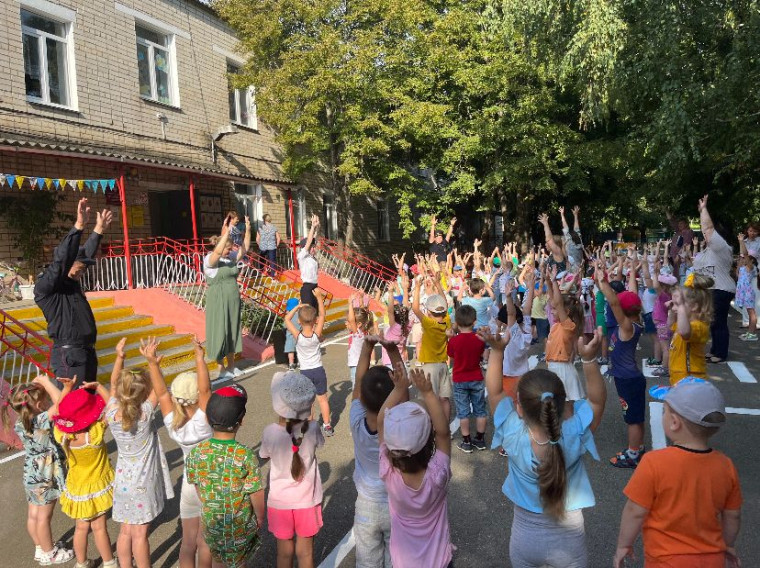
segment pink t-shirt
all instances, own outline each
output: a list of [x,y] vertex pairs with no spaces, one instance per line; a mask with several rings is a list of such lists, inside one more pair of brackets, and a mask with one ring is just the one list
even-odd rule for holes
[[[383,334],[384,339],[395,342],[399,348],[399,352],[402,352],[406,339],[402,334],[402,326],[398,323],[394,323]],[[391,367],[391,360],[385,348],[382,348],[382,364]]]
[[[296,482],[290,474],[293,457],[291,436],[287,432],[286,428],[276,423],[266,427],[263,432],[259,454],[261,458],[271,458],[270,465],[268,507],[285,510],[310,508],[322,503],[322,487],[316,456],[316,449],[324,445],[324,439],[316,421],[311,421],[299,448],[299,453],[304,463],[305,474],[300,482]],[[294,432],[300,433],[300,423],[294,427]]]
[[400,472],[394,469],[387,456],[387,447],[381,443],[379,472],[388,492],[391,524],[390,552],[393,565],[397,568],[446,568],[452,559],[452,550],[447,509],[447,495],[448,485],[451,478],[450,457],[439,450],[435,452],[429,463],[421,487],[417,491],[406,485]]
[[668,316],[668,309],[666,305],[667,302],[671,301],[671,295],[665,292],[660,292],[657,297],[653,311],[652,317],[655,322],[663,324],[667,322]]

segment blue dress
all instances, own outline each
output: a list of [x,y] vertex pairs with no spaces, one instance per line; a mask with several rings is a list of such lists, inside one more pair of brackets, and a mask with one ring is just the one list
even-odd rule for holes
[[757,269],[750,270],[745,266],[740,266],[739,271],[735,300],[735,306],[741,308],[755,308],[755,282],[757,279]]
[[65,487],[66,471],[66,461],[62,450],[55,441],[52,431],[52,423],[46,410],[35,417],[33,423],[33,430],[31,434],[25,430],[21,420],[17,421],[14,428],[24,446],[25,454],[23,481],[28,503],[35,505],[45,505],[57,501]]

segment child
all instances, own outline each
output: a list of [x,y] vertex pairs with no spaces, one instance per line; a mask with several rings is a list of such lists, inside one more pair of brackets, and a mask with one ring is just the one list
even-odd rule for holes
[[739,531],[742,499],[737,472],[731,460],[709,446],[709,439],[726,421],[725,403],[721,394],[715,386],[706,382],[683,381],[675,386],[665,395],[663,422],[665,434],[674,445],[647,453],[623,491],[628,498],[622,514],[614,566],[621,568],[626,558],[633,558],[633,544],[642,528],[645,561],[647,566],[738,568],[740,564],[734,545]]
[[[735,300],[735,307],[740,309],[745,308],[747,312],[749,325],[747,332],[741,335],[739,338],[745,341],[758,341],[758,336],[756,332],[757,322],[757,316],[755,311],[756,289],[758,274],[758,261],[756,257],[746,253],[746,247],[743,247],[745,251],[740,259],[738,279]],[[740,234],[740,244],[744,242],[743,234]]]
[[[334,432],[331,422],[329,403],[327,395],[327,378],[321,357],[321,336],[325,322],[324,293],[321,289],[315,288],[312,292],[317,301],[318,310],[308,304],[301,303],[289,312],[285,319],[286,327],[296,339],[296,349],[301,373],[307,377],[313,382],[316,392],[316,399],[319,405],[323,423],[322,430],[324,436],[332,437]],[[301,331],[299,331],[292,320],[297,312]]]
[[710,289],[714,283],[712,278],[693,272],[686,279],[683,287],[674,290],[669,316],[669,322],[674,332],[670,347],[670,384],[674,385],[687,376],[706,378],[705,346],[709,336],[709,326],[712,316],[712,293]]
[[[462,305],[455,311],[455,322],[459,333],[448,342],[447,353],[453,360],[452,377],[456,415],[459,420],[462,438],[457,448],[466,453],[472,453],[473,449],[486,450],[485,433],[487,416],[485,403],[483,374],[479,364],[486,345],[473,331],[477,313],[471,305]],[[471,441],[470,434],[470,414],[476,418],[476,436]]]
[[418,284],[414,291],[412,310],[420,321],[422,326],[422,335],[420,349],[416,359],[422,364],[424,373],[430,378],[435,393],[441,400],[441,407],[448,422],[451,412],[450,399],[452,395],[452,383],[447,364],[447,334],[451,328],[451,322],[447,311],[448,307],[443,294],[436,294],[428,297],[426,302],[427,316],[420,308],[420,290],[422,286],[422,277],[417,277]]
[[104,568],[116,568],[117,563],[112,553],[110,540],[106,524],[106,513],[112,508],[114,471],[110,463],[104,437],[106,425],[102,417],[109,391],[97,383],[85,383],[82,388],[72,392],[74,380],[58,378],[64,387],[57,409],[51,409],[50,413],[54,418],[54,435],[57,442],[62,446],[69,464],[65,490],[61,496],[61,507],[63,512],[76,521],[73,543],[77,563],[74,568],[91,568],[96,564],[87,558],[88,535],[92,529],[96,547],[102,559]]
[[241,220],[238,211],[230,210],[227,215],[227,219],[229,219],[229,238],[233,245],[233,250],[238,250],[243,244],[245,230],[240,228]]
[[622,408],[624,421],[627,426],[627,448],[620,452],[610,459],[610,464],[619,468],[636,468],[644,452],[644,430],[646,398],[646,380],[638,366],[636,350],[644,327],[640,323],[642,304],[637,292],[636,273],[635,266],[629,273],[629,289],[617,294],[611,288],[605,277],[603,263],[598,263],[595,274],[598,287],[604,294],[618,324],[610,337],[609,348],[610,368],[609,373],[614,379],[616,389]]
[[386,342],[375,336],[369,336],[365,339],[357,370],[357,379],[353,391],[350,412],[350,424],[355,454],[355,469],[353,477],[357,492],[353,530],[356,544],[356,565],[361,568],[390,567],[390,516],[387,491],[379,473],[378,413],[393,388],[392,371],[386,366],[370,367],[369,363],[375,343],[384,343],[388,354],[395,366],[402,364],[396,343]]
[[277,540],[277,567],[292,567],[295,556],[298,560],[298,566],[313,566],[313,539],[322,526],[322,485],[315,451],[324,445],[324,439],[317,423],[309,419],[316,392],[313,382],[305,375],[290,371],[275,373],[271,385],[272,405],[279,418],[277,423],[271,424],[264,429],[259,454],[262,459],[270,458],[269,490],[267,508],[269,530]]
[[[195,344],[195,355],[196,371],[186,371],[176,376],[171,385],[171,395],[167,389],[159,365],[155,363],[150,363],[149,372],[152,385],[155,392],[169,437],[181,447],[184,461],[192,449],[201,442],[212,437],[213,431],[208,423],[205,412],[211,393],[210,379],[204,356],[204,351],[196,337]],[[182,528],[182,541],[179,553],[179,568],[195,568],[197,555],[199,568],[211,568],[212,562],[211,554],[200,529],[201,502],[195,487],[186,481],[186,472],[183,471],[183,478],[180,499],[180,516]],[[150,349],[154,348],[149,340]]]
[[[152,391],[150,379],[143,369],[122,370],[126,355],[124,349],[126,340],[122,339],[116,347],[116,356],[111,377],[111,397],[106,408],[105,417],[117,447],[116,475],[114,481],[113,520],[122,524],[117,542],[117,555],[121,566],[131,566],[133,557],[137,568],[149,568],[151,564],[148,536],[150,524],[163,510],[166,499],[171,499],[174,495],[165,454],[159,440],[155,424],[152,418],[157,402],[156,394]],[[156,372],[161,359],[156,353],[158,343],[152,338],[145,344],[141,344],[140,351],[147,361],[152,374]]]
[[[295,358],[296,356],[296,337],[286,327],[285,334],[285,342],[283,351],[288,357],[288,370],[295,370],[297,366]],[[288,313],[299,305],[299,299],[295,298],[290,298],[286,304],[286,313]],[[301,325],[296,321],[291,322],[299,333],[301,330]]]
[[27,520],[27,530],[35,546],[34,560],[44,566],[69,562],[74,556],[72,551],[55,545],[52,537],[51,522],[56,503],[65,487],[66,467],[65,458],[52,435],[51,404],[57,406],[61,393],[47,376],[40,375],[29,384],[18,385],[11,392],[8,401],[0,404],[0,415],[5,428],[10,429],[10,408],[19,416],[13,428],[23,443],[25,455],[23,481],[28,505]]
[[391,521],[390,551],[393,564],[398,567],[415,566],[430,568],[446,568],[453,558],[447,509],[447,491],[451,476],[450,460],[451,442],[448,420],[445,416],[439,398],[434,391],[430,380],[420,368],[412,370],[410,375],[428,410],[414,402],[404,402],[408,394],[409,382],[404,368],[399,366],[393,373],[394,388],[378,414],[378,434],[380,442],[380,459],[379,472],[388,492]]
[[356,369],[364,340],[365,336],[369,334],[373,326],[373,315],[366,307],[353,307],[359,294],[352,294],[349,299],[346,326],[349,332],[348,343],[348,361],[349,373],[353,387],[355,381]]
[[[388,327],[383,334],[383,343],[392,342],[396,344],[399,352],[404,360],[406,360],[406,350],[405,348],[410,331],[410,314],[408,296],[409,280],[404,273],[401,278],[402,282],[401,287],[401,298],[397,301],[393,298],[389,298],[386,308],[388,323]],[[382,364],[386,366],[391,366],[391,359],[387,350],[383,346],[382,353]]]
[[550,328],[547,316],[547,304],[548,300],[547,293],[547,287],[542,275],[539,283],[534,286],[535,291],[531,310],[530,317],[536,328],[536,341],[542,345],[542,352],[538,360],[545,361],[545,345],[549,334]]
[[462,294],[465,288],[463,287],[459,295],[459,301],[464,305],[472,306],[476,312],[476,323],[473,329],[477,330],[481,327],[488,327],[490,316],[490,310],[493,303],[493,292],[489,284],[480,279],[474,279],[468,281],[467,289],[471,295],[463,298]]
[[[531,370],[519,379],[517,400],[513,402],[502,390],[502,360],[505,341],[484,331],[480,334],[493,347],[486,378],[489,402],[494,418],[495,432],[492,447],[504,446],[509,454],[509,473],[501,490],[514,505],[514,518],[508,552],[513,566],[589,566],[582,509],[594,506],[595,500],[582,457],[587,452],[598,460],[593,434],[601,421],[606,400],[606,386],[595,359],[601,340],[601,330],[597,330],[592,341],[584,345],[582,337],[577,340],[577,349],[582,358],[588,389],[588,400],[578,400],[566,405],[567,396],[563,383],[555,373],[542,369]],[[552,543],[548,547],[539,543]]]
[[549,370],[556,374],[563,383],[568,402],[585,398],[585,390],[573,362],[574,346],[579,335],[583,321],[583,312],[577,297],[567,294],[561,294],[556,276],[556,272],[554,268],[551,274],[546,279],[549,283],[551,308],[555,321],[551,328],[546,347],[546,360]]
[[204,537],[211,551],[214,568],[243,568],[246,558],[256,550],[259,544],[258,531],[264,521],[264,488],[257,461],[252,450],[234,439],[246,413],[247,393],[242,386],[236,384],[219,389],[212,394],[206,407],[206,415],[213,432],[212,438],[201,442],[191,450],[186,460],[186,482],[195,486],[202,504],[201,519]]

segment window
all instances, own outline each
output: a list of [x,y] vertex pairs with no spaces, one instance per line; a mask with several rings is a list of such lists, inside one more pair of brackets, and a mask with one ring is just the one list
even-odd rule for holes
[[[289,240],[297,240],[307,235],[305,212],[306,208],[304,192],[301,188],[298,190],[288,190],[288,197],[285,201],[286,235]],[[292,234],[291,228],[290,199],[292,199],[293,216],[295,217],[293,223],[296,235]]]
[[329,195],[324,195],[323,200],[323,219],[324,233],[326,238],[332,240],[337,239],[338,229],[337,211],[333,196]]
[[32,12],[22,9],[21,13],[22,36],[26,94],[29,101],[73,108],[74,90],[73,45],[71,38],[72,22],[63,22]]
[[379,241],[390,241],[390,228],[389,219],[388,204],[386,200],[378,200],[376,205],[377,209],[377,236]]
[[237,204],[236,209],[241,216],[248,216],[251,222],[251,230],[253,236],[258,230],[259,224],[262,220],[263,216],[262,185],[234,184],[234,195]]
[[137,53],[140,93],[142,98],[169,105],[178,106],[179,102],[174,85],[175,81],[173,73],[173,49],[174,41],[173,36],[151,30],[138,24],[135,26],[137,39]]
[[[255,96],[253,87],[241,89],[234,89],[230,80],[229,89],[229,117],[231,122],[237,124],[251,128],[257,129],[257,113],[255,103]],[[239,73],[240,68],[228,62],[227,67],[227,74],[232,75]]]

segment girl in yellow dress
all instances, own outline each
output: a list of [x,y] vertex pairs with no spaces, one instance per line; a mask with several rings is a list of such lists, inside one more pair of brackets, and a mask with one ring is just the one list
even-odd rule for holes
[[50,412],[54,418],[54,436],[65,451],[69,467],[65,489],[60,499],[62,511],[76,521],[74,537],[74,550],[77,562],[76,568],[91,568],[95,563],[87,559],[87,543],[89,532],[93,531],[96,547],[101,556],[104,568],[115,568],[117,564],[111,551],[111,543],[106,527],[106,513],[112,508],[114,471],[109,460],[104,437],[106,425],[102,418],[108,393],[100,383],[86,383],[79,389],[72,392],[73,380],[59,379],[64,385],[63,396],[59,404]]

